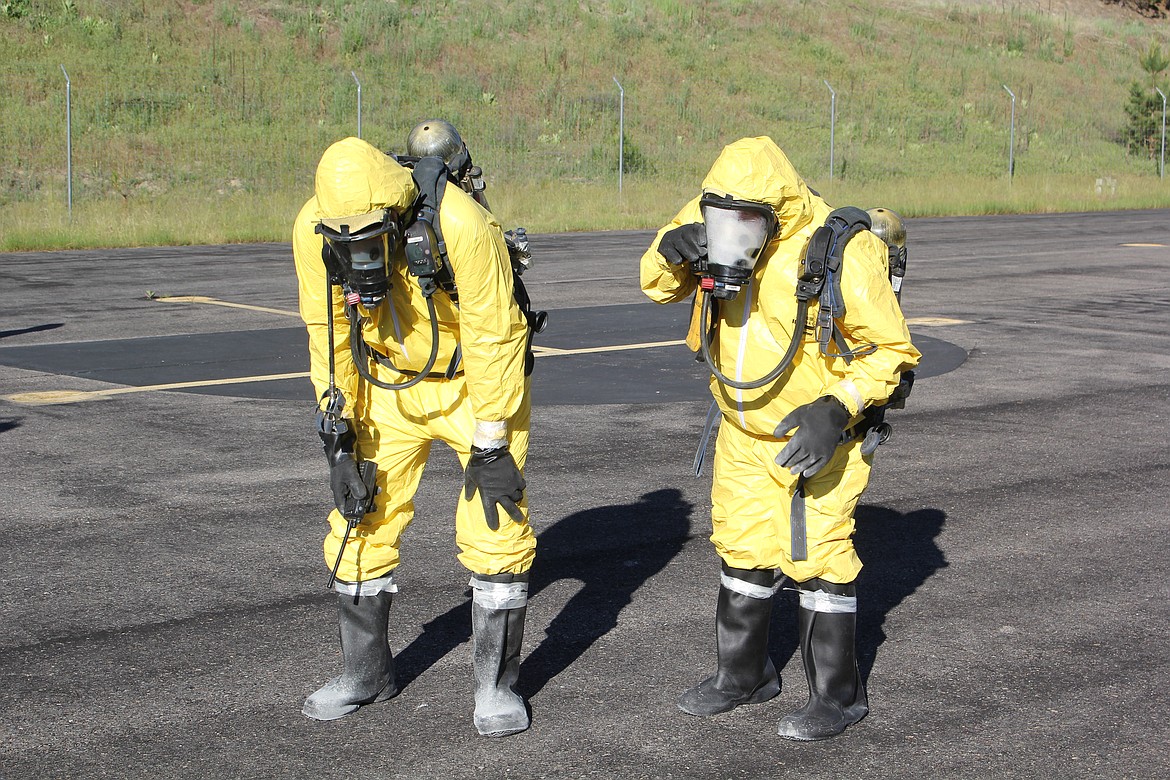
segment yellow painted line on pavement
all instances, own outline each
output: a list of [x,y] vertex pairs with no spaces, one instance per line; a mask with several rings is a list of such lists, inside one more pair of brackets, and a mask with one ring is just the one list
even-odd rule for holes
[[[668,341],[626,345],[618,345],[572,349],[563,349],[534,345],[533,349],[535,354],[547,356],[568,355],[650,348],[683,344],[684,340]],[[163,302],[214,305],[258,311],[299,318],[298,312],[267,307],[223,301],[205,296],[162,296],[154,299]],[[969,324],[969,321],[942,317],[916,317],[906,319],[907,325],[930,326],[939,326],[963,324]],[[1121,246],[1148,247],[1160,247],[1164,244],[1124,244]]]
[[[138,386],[130,386],[88,391],[36,391],[3,396],[3,400],[24,405],[56,405],[77,403],[133,393],[186,389],[304,378],[310,377],[307,371],[271,375],[263,375]],[[684,344],[683,340],[597,347],[566,350],[534,346],[534,353],[544,357],[618,351]]]
[[160,296],[152,299],[162,302],[214,305],[249,310],[258,311],[292,317],[300,317],[298,312],[267,307],[223,301],[205,296]]
[[1120,246],[1127,247],[1165,247],[1165,244],[1157,243],[1124,243]]
[[943,317],[933,317],[926,316],[922,317],[906,318],[907,325],[912,326],[928,327],[954,325],[970,324],[970,321]]
[[[534,345],[533,352],[538,355],[547,356],[584,354],[595,352],[603,352],[677,345],[686,342],[679,340],[673,341],[574,349],[562,349],[544,346]],[[299,317],[299,313],[285,310],[222,301],[205,296],[164,296],[154,300],[178,303],[196,303],[254,310],[295,317]]]
[[535,354],[543,356],[552,356],[573,355],[643,349],[667,346],[674,346],[684,344],[685,340],[666,341],[621,345],[615,345],[596,347],[590,347],[574,349],[562,349],[534,346],[533,350]]
[[3,397],[7,401],[28,405],[48,405],[74,403],[126,394],[145,392],[218,386],[256,382],[274,381],[309,377],[308,371],[281,374],[231,378],[212,380],[198,380],[185,382],[112,388],[92,391],[40,391],[14,394]]

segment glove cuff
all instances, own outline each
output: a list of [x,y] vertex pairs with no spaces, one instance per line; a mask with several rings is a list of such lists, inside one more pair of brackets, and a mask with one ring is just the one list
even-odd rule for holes
[[506,457],[511,458],[508,446],[506,443],[501,446],[489,449],[485,449],[474,446],[471,449],[471,460],[480,465],[484,465],[489,464]]
[[353,459],[356,448],[356,435],[351,421],[327,416],[322,413],[317,414],[317,429],[323,445],[323,449],[330,465],[334,466],[346,458]]
[[834,395],[827,395],[819,397],[818,401],[826,404],[830,410],[830,414],[834,417],[834,421],[842,430],[846,427],[853,415],[851,411],[841,399]]

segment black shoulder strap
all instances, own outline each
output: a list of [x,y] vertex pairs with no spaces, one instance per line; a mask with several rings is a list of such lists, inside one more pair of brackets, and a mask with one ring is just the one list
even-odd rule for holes
[[[439,212],[450,172],[449,166],[439,157],[422,157],[413,163],[412,175],[419,191],[415,204],[416,219],[425,221],[432,227],[444,266],[448,266],[446,248],[441,229]],[[543,330],[547,321],[547,312],[533,310],[527,290],[513,265],[514,297],[529,327],[528,347],[526,357],[526,374],[531,374],[533,363],[531,344],[533,334]]]
[[815,230],[806,247],[802,263],[801,275],[797,288],[798,300],[810,301],[823,295],[825,281],[830,277],[837,277],[840,271],[845,247],[854,236],[871,226],[870,218],[866,212],[856,207],[845,207],[834,210],[826,219],[825,224]]
[[440,157],[422,157],[415,162],[411,172],[419,192],[415,204],[416,218],[424,220],[433,228],[442,259],[446,260],[447,253],[440,225],[439,212],[448,177],[448,170],[445,162]]
[[859,208],[850,206],[837,209],[830,213],[824,224],[815,231],[807,247],[797,291],[797,298],[803,300],[819,299],[816,334],[822,353],[828,355],[830,340],[838,345],[838,355],[848,360],[855,354],[844,349],[844,340],[837,331],[835,320],[845,315],[845,305],[840,283],[844,252],[848,242],[859,233],[870,228],[872,223],[868,214]]

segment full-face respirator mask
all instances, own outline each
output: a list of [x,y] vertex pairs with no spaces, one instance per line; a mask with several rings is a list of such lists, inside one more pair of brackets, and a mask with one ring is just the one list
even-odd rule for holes
[[777,230],[777,218],[770,205],[739,200],[704,192],[699,204],[706,231],[707,255],[700,269],[700,287],[714,298],[722,300],[733,300],[749,282],[756,265]]
[[[705,227],[707,256],[698,261],[699,286],[703,293],[699,321],[706,323],[717,317],[719,301],[733,301],[749,283],[758,262],[778,230],[778,220],[774,210],[768,204],[739,200],[706,192],[701,196],[699,204]],[[797,328],[786,352],[774,369],[758,379],[738,380],[724,375],[720,370],[711,348],[712,329],[704,327],[700,332],[700,352],[709,369],[720,382],[735,389],[757,389],[775,381],[790,365],[800,344],[803,331]],[[803,322],[807,311],[807,302],[799,302],[796,322]]]
[[389,293],[389,262],[401,243],[401,233],[396,217],[389,208],[366,215],[323,220],[316,225],[315,232],[324,237],[322,256],[331,283],[342,285],[348,297],[356,295],[358,302],[368,309],[376,308]]

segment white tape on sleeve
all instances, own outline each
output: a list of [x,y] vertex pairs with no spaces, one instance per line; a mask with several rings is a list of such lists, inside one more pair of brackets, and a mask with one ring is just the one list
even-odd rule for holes
[[507,421],[476,421],[473,439],[473,444],[476,448],[487,450],[498,448],[507,445]]
[[850,398],[854,401],[858,413],[865,408],[865,401],[856,385],[849,379],[843,379],[838,384],[842,390],[849,394]]

